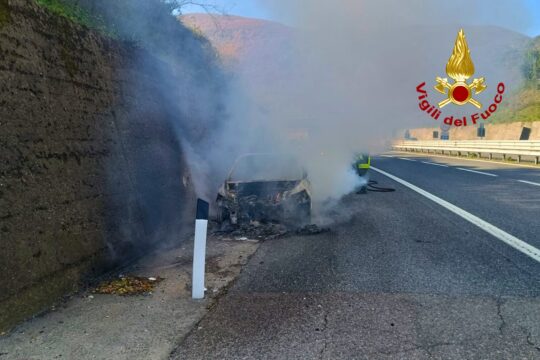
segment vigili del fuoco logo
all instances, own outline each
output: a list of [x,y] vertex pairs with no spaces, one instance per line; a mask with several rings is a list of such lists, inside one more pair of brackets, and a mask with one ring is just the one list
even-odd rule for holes
[[[488,86],[484,77],[470,79],[475,73],[475,68],[463,29],[458,33],[452,54],[446,66],[446,74],[452,79],[437,77],[434,89],[440,93],[446,95],[446,99],[439,102],[437,106],[433,105],[427,100],[428,94],[425,88],[426,82],[421,83],[416,89],[418,94],[419,104],[419,108],[436,120],[439,120],[442,114],[442,109],[451,104],[458,106],[463,106],[467,104],[472,105],[478,109],[482,109],[483,105],[474,97],[486,90]],[[443,121],[445,125],[464,126],[471,124],[475,125],[481,119],[488,120],[491,115],[496,112],[503,99],[503,95],[505,91],[505,86],[502,82],[497,85],[497,92],[491,105],[483,111],[459,118],[452,116],[445,117]]]

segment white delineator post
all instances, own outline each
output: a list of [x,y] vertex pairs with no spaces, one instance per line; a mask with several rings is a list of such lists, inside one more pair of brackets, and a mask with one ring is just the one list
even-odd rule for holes
[[208,224],[209,206],[208,202],[198,199],[197,206],[197,212],[195,228],[193,263],[192,292],[192,299],[204,299],[205,289],[205,262],[206,250],[207,230]]

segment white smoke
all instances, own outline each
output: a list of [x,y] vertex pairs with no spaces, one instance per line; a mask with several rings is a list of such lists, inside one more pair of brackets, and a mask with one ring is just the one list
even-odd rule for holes
[[347,0],[334,1],[324,0],[258,0],[260,4],[293,27],[294,39],[283,47],[275,49],[273,55],[260,64],[260,74],[268,72],[275,62],[279,62],[278,73],[273,71],[254,80],[253,64],[243,73],[240,68],[236,85],[249,94],[231,99],[229,129],[216,142],[213,156],[221,164],[229,162],[232,155],[252,150],[292,152],[302,160],[309,171],[318,200],[345,195],[358,184],[358,178],[349,171],[356,151],[383,151],[397,131],[406,127],[439,126],[419,111],[415,87],[424,80],[431,88],[436,76],[443,75],[458,29],[464,26],[477,68],[489,81],[488,89],[480,100],[488,103],[493,97],[498,81],[506,81],[509,88],[516,88],[520,82],[517,60],[512,66],[505,66],[508,57],[518,59],[521,46],[528,40],[525,36],[488,25],[525,30],[531,20],[524,1],[487,1],[379,0],[375,1]]

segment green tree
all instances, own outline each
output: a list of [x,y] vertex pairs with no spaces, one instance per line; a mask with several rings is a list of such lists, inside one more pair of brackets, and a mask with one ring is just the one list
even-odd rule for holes
[[540,79],[540,37],[533,40],[529,48],[526,52],[524,60],[522,67],[522,73],[526,81],[530,84],[537,84]]

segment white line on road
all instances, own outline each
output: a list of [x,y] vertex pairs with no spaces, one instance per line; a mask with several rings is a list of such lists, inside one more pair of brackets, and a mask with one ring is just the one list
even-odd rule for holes
[[540,186],[540,183],[538,183],[522,180],[516,180],[519,182],[532,185],[539,186]]
[[394,156],[386,155],[380,155],[380,157],[390,158],[394,158]]
[[[514,167],[529,168],[540,169],[540,167],[536,165],[528,165],[521,163],[511,163],[502,161],[494,160],[490,160],[486,159],[486,160],[473,159],[455,156],[448,156],[430,153],[431,154],[423,154],[430,157],[447,158],[447,159],[460,160],[485,163],[496,164]],[[396,155],[401,154],[410,154],[410,152],[400,151],[393,151]]]
[[473,173],[478,174],[494,177],[498,177],[498,175],[484,172],[477,171],[463,168],[456,168],[459,170]]
[[399,159],[413,162],[416,162],[416,160],[405,158],[400,157]]
[[470,213],[434,195],[410,183],[384,171],[374,167],[370,167],[375,171],[403,185],[442,206],[448,210],[468,221],[483,230],[512,247],[540,263],[540,250],[489,223]]
[[423,161],[421,162],[425,164],[437,166],[444,167],[448,168],[450,166],[446,165],[440,164],[429,162]]

